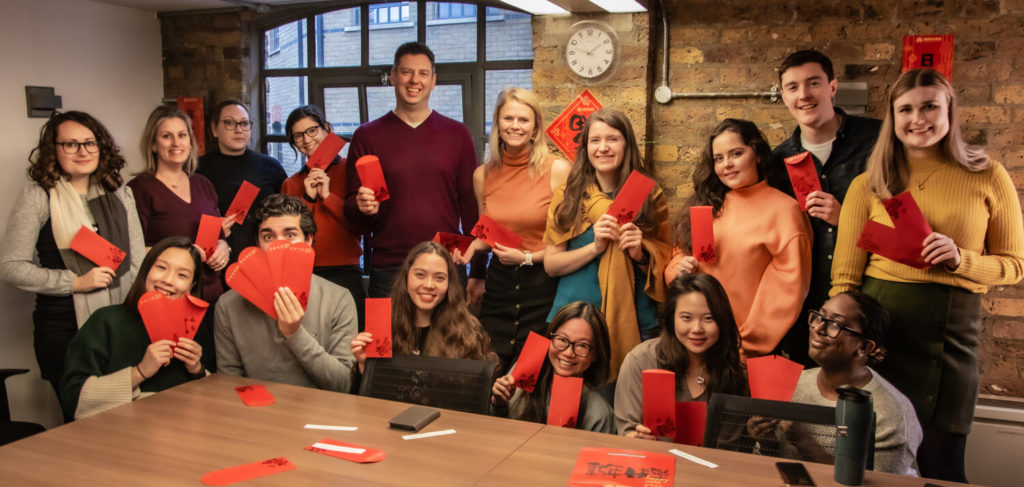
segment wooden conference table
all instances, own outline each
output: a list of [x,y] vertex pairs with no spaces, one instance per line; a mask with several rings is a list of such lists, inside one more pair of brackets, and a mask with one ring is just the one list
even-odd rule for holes
[[[402,440],[403,431],[388,428],[387,420],[407,408],[408,404],[216,374],[11,444],[0,448],[0,483],[7,485],[201,485],[200,479],[206,472],[283,456],[296,466],[295,470],[246,481],[237,485],[333,485],[342,480],[360,485],[531,485],[535,486],[566,485],[581,447],[600,447],[650,451],[662,454],[674,447],[720,465],[714,470],[677,457],[675,479],[676,486],[775,486],[780,484],[773,458],[587,432],[446,410],[421,432],[455,428],[456,434],[413,440]],[[326,438],[383,450],[387,457],[379,463],[359,464],[304,450],[306,446]],[[247,407],[237,398],[235,386],[264,383],[277,402],[266,407]],[[868,471],[864,486],[924,486],[924,480]],[[818,486],[834,485],[831,466],[804,462]],[[359,427],[358,431],[348,432],[303,429],[308,423]]]

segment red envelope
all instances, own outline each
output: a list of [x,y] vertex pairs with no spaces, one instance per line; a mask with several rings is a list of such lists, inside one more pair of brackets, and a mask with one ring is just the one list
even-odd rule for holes
[[806,198],[812,192],[822,190],[815,165],[810,152],[806,152],[785,158],[784,161],[794,192],[795,197],[800,206],[803,211],[807,211]]
[[292,244],[285,240],[275,240],[269,244],[265,252],[275,289],[282,286],[283,276],[285,272],[286,262],[289,253],[288,249]]
[[358,463],[372,463],[382,461],[385,457],[385,453],[380,450],[338,441],[328,438],[318,441],[322,443],[338,446],[365,449],[366,451],[360,454],[352,453],[348,453],[318,448],[311,445],[305,447],[306,450],[331,456],[347,460]]
[[265,406],[274,404],[275,399],[263,385],[251,385],[247,386],[235,387],[237,393],[245,405],[252,407]]
[[522,238],[488,216],[486,215],[481,215],[478,220],[471,233],[474,236],[482,240],[492,247],[499,243],[507,247],[519,249],[522,245]]
[[643,425],[649,428],[654,436],[661,438],[663,437],[674,438],[676,434],[675,415],[675,372],[659,369],[651,369],[642,371],[642,391]]
[[221,486],[292,470],[297,468],[284,457],[279,457],[249,464],[232,467],[207,473],[200,478],[205,485]]
[[569,480],[568,486],[606,487],[611,486],[627,486],[646,487],[674,485],[675,456],[644,451],[586,447],[581,449]]
[[235,220],[235,224],[241,224],[244,220],[248,212],[259,192],[260,188],[244,180],[225,214],[225,217],[236,215]]
[[365,303],[365,331],[372,333],[373,341],[366,348],[366,357],[373,357],[388,358],[392,357],[392,337],[391,304],[390,298],[366,298]]
[[203,214],[201,217],[197,234],[193,243],[205,251],[206,259],[208,261],[216,249],[221,231],[223,218],[215,216]]
[[547,354],[551,343],[550,339],[531,331],[512,370],[512,375],[516,386],[521,388],[528,392],[533,392],[537,382],[542,365],[547,358]]
[[452,253],[457,249],[464,255],[474,240],[474,237],[457,234],[445,232],[437,232],[432,240],[435,242],[439,243]]
[[272,276],[266,254],[259,247],[249,247],[240,252],[237,263],[240,270],[266,299],[270,302],[272,307],[273,297],[277,288]]
[[357,160],[355,164],[360,180],[362,186],[372,189],[378,202],[382,202],[389,199],[389,194],[378,156],[364,155]]
[[916,247],[919,254],[923,249],[923,240],[932,233],[932,229],[909,191],[905,191],[882,203],[893,222],[895,230],[907,244]]
[[123,251],[100,236],[96,232],[84,225],[83,225],[70,242],[70,248],[98,266],[107,267],[116,271],[123,261],[127,254]]
[[546,424],[560,427],[573,428],[577,427],[578,411],[582,393],[583,381],[582,377],[565,377],[555,374],[553,378],[551,394]]
[[924,269],[930,267],[923,259],[920,254],[923,249],[920,245],[908,245],[895,229],[869,219],[865,224],[856,246],[867,251],[906,265],[920,269]]
[[276,309],[275,311],[272,298],[269,298],[258,289],[240,269],[238,263],[234,263],[229,265],[225,273],[225,280],[228,285],[239,294],[266,314],[277,321]]
[[631,173],[619,192],[615,199],[609,208],[608,213],[616,218],[619,225],[632,222],[639,213],[644,203],[655,186],[655,181],[634,170]]
[[171,317],[175,322],[183,337],[194,339],[195,336],[209,307],[209,303],[197,297],[187,294],[183,297],[175,300],[170,300]]
[[766,399],[787,402],[791,401],[804,366],[777,355],[771,355],[751,358],[746,361],[748,377],[750,388],[750,397],[758,399]]
[[705,430],[707,409],[707,403],[700,401],[682,401],[675,404],[676,420],[677,429],[674,439],[674,443],[686,444],[696,446],[700,446],[703,440]]
[[345,145],[345,141],[334,133],[329,133],[326,137],[320,144],[316,150],[307,161],[306,165],[311,168],[325,170],[339,153]]
[[191,295],[187,295],[179,299],[170,299],[162,292],[154,290],[146,293],[139,299],[138,308],[152,343],[164,339],[176,342],[181,337],[193,339],[209,306],[207,302]]
[[299,301],[304,310],[307,308],[315,257],[315,252],[309,244],[304,242],[299,242],[290,245],[287,249],[286,262],[280,285],[289,288]]
[[690,210],[691,238],[692,252],[694,257],[700,262],[713,263],[716,259],[716,254],[714,244],[714,233],[713,224],[714,218],[712,206],[692,206]]

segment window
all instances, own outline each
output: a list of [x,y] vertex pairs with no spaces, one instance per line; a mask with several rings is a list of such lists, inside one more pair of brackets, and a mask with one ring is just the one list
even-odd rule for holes
[[321,107],[338,135],[349,140],[358,125],[377,118],[395,107],[394,89],[386,84],[395,49],[402,43],[417,40],[425,42],[435,52],[438,80],[429,102],[433,109],[468,126],[475,139],[478,155],[482,155],[490,128],[495,97],[500,90],[510,86],[530,87],[533,62],[532,31],[529,14],[493,7],[479,8],[476,4],[453,2],[355,2],[341,8],[310,7],[302,13],[263,19],[264,41],[261,54],[260,86],[264,120],[259,126],[261,147],[269,154],[279,159],[289,175],[302,167],[305,159],[289,148],[283,124],[293,109],[306,103]]

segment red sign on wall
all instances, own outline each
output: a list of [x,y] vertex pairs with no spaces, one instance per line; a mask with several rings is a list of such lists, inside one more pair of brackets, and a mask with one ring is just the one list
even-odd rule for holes
[[581,141],[583,127],[589,115],[602,107],[601,103],[585,88],[555,119],[546,130],[546,134],[568,159],[570,163],[575,159],[577,149]]
[[943,74],[948,81],[952,82],[954,43],[954,35],[938,35],[904,36],[902,53],[902,71],[905,72],[912,69],[923,68],[932,68]]
[[199,155],[205,154],[205,120],[204,101],[202,97],[177,97],[177,106],[190,117],[193,130],[196,137],[199,150]]

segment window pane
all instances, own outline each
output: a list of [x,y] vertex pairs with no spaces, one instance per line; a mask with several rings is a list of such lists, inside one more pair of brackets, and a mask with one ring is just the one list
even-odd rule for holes
[[263,64],[267,69],[298,68],[306,67],[307,54],[305,20],[303,19],[276,27],[265,32],[266,57]]
[[370,25],[369,39],[370,65],[392,65],[394,52],[403,43],[417,40],[416,25],[416,8],[407,8],[415,5],[410,2],[401,2],[401,3],[378,5],[370,5],[371,9],[377,9],[377,23]]
[[464,122],[463,103],[463,96],[462,85],[437,85],[432,92],[430,99],[430,106],[441,114],[458,121]]
[[293,150],[288,143],[280,142],[271,142],[267,144],[267,154],[281,162],[282,167],[288,176],[290,176],[299,170],[306,161],[306,157],[300,152]]
[[367,94],[367,103],[368,121],[374,120],[382,116],[395,107],[395,92],[393,87],[389,86],[374,86],[366,88]]
[[359,21],[360,9],[357,7],[330,12],[316,16],[317,54],[316,63],[318,67],[353,66],[359,66],[361,62],[361,41]]
[[307,77],[267,77],[265,81],[266,93],[265,108],[266,131],[267,135],[285,135],[284,123],[288,114],[295,108],[308,103],[307,90]]
[[359,99],[358,88],[352,87],[342,87],[340,88],[325,88],[323,94],[325,109],[325,114],[329,123],[333,126],[335,133],[349,138],[360,124],[359,111]]
[[[485,125],[485,133],[490,134],[491,128],[493,121],[493,111],[496,104],[498,94],[505,88],[516,87],[532,90],[532,85],[531,70],[491,70],[486,72],[485,77],[485,111],[484,115]],[[541,127],[542,131],[547,127]],[[546,123],[550,123],[549,119]]]
[[531,16],[527,14],[488,6],[485,25],[486,45],[486,60],[528,60],[533,59]]
[[426,42],[435,54],[436,62],[469,62],[476,61],[477,56],[476,9],[475,5],[455,3],[427,2],[426,10],[427,14]]

